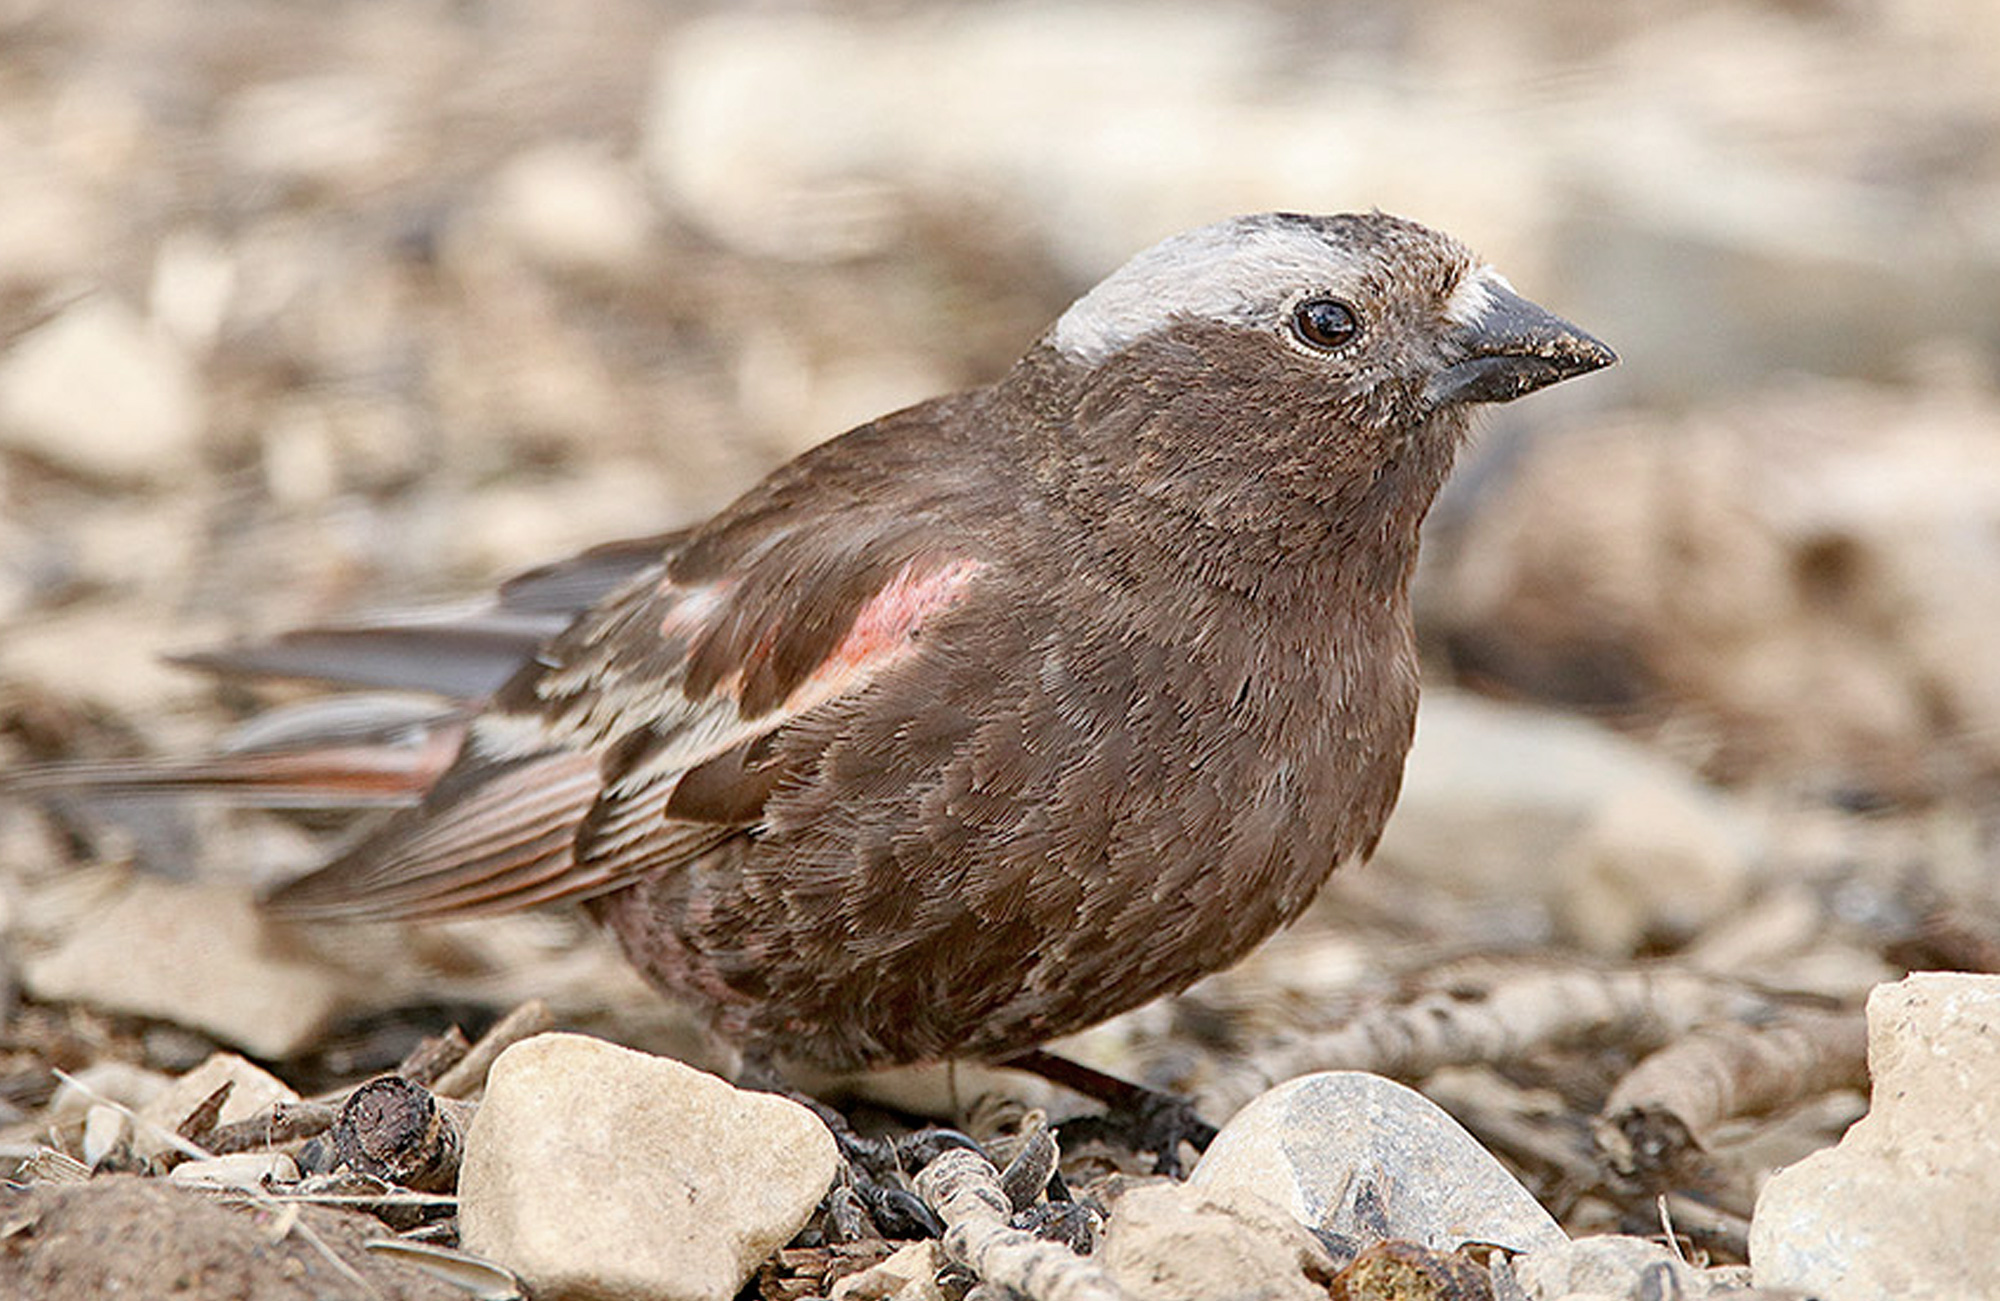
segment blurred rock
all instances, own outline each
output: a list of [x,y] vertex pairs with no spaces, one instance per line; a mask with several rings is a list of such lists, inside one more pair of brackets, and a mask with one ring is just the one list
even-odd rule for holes
[[1915,1301],[1991,1294],[2000,1284],[2000,1193],[2000,975],[1919,974],[1875,990],[1868,1002],[1871,1107],[1838,1144],[1773,1175],[1758,1198],[1750,1235],[1751,1260],[1758,1286],[1801,1288],[1835,1301]]
[[1161,1183],[1134,1187],[1117,1196],[1093,1259],[1131,1296],[1142,1301],[1179,1301],[1192,1297],[1229,1301],[1323,1301],[1335,1264],[1324,1246],[1279,1207],[1252,1194],[1231,1190],[1221,1199],[1196,1186]]
[[17,340],[0,359],[0,448],[28,453],[82,476],[118,480],[156,479],[190,469],[204,421],[203,400],[194,369],[174,339],[107,294],[93,294]]
[[1400,800],[1375,856],[1377,864],[1474,904],[1534,912],[1565,939],[1604,955],[1628,955],[1642,944],[1682,940],[1741,905],[1751,883],[1759,840],[1755,825],[1720,793],[1706,787],[1661,755],[1587,720],[1488,701],[1462,693],[1431,689],[1424,696]]
[[93,1063],[71,1073],[73,1080],[60,1083],[42,1114],[50,1126],[60,1126],[83,1120],[90,1110],[104,1102],[138,1112],[168,1090],[173,1081],[166,1075],[124,1061],[106,1060]]
[[1462,668],[1543,698],[1640,709],[1679,720],[1678,735],[1712,738],[1710,766],[1727,777],[1763,772],[1862,795],[1932,793],[2000,772],[2000,676],[1989,671],[1989,647],[2000,643],[2000,398],[1961,379],[1906,392],[1826,381],[1791,381],[1744,402],[1681,419],[1636,420],[1527,444],[1504,484],[1480,497],[1430,602]]
[[0,207],[0,292],[45,292],[89,272],[96,249],[107,233],[102,227],[102,209],[47,150],[36,148],[0,123],[0,174],[8,178],[9,201]]
[[1304,1226],[1362,1245],[1399,1238],[1445,1252],[1470,1242],[1527,1251],[1560,1245],[1566,1240],[1553,1218],[1459,1123],[1416,1091],[1393,1081],[1361,1072],[1323,1072],[1280,1084],[1249,1104],[1223,1128],[1189,1178],[1189,1190],[1230,1206],[1245,1196],[1281,1206]]
[[135,1151],[146,1157],[169,1150],[168,1136],[176,1134],[197,1108],[226,1083],[231,1089],[216,1118],[218,1124],[232,1123],[260,1114],[277,1102],[297,1102],[300,1096],[281,1081],[254,1064],[233,1053],[215,1053],[200,1066],[174,1080],[170,1086],[137,1112],[140,1123],[134,1142]]
[[535,147],[514,157],[493,180],[488,215],[498,234],[534,262],[561,271],[582,271],[607,276],[636,273],[646,254],[655,216],[645,189],[633,170],[596,148],[571,142]]
[[[1448,230],[1479,213],[1489,240],[1522,228],[1542,189],[1485,160],[1505,155],[1532,173],[1543,151],[1514,148],[1502,118],[1448,113],[1365,71],[1356,58],[1379,32],[1344,32],[1355,40],[1303,44],[1278,11],[1260,6],[1075,4],[1058,7],[1016,1],[959,11],[948,24],[921,10],[857,15],[727,10],[684,25],[663,46],[645,127],[647,155],[668,201],[712,237],[764,256],[809,260],[855,257],[888,249],[919,213],[1001,204],[1038,222],[1061,263],[1085,283],[1168,232],[1235,212],[1271,208],[1334,210],[1373,203],[1416,211]],[[1128,113],[1137,101],[1150,105],[1143,123]]]
[[74,1000],[109,1010],[172,1020],[198,1028],[263,1059],[282,1060],[315,1039],[343,1001],[338,974],[288,954],[284,932],[260,913],[246,891],[224,887],[172,884],[139,876],[105,908],[84,920],[52,951],[29,960],[24,966],[23,985],[36,997],[47,1001]]
[[265,83],[244,89],[226,105],[218,130],[221,145],[234,167],[272,181],[333,191],[379,185],[404,158],[399,139],[407,127],[390,82],[367,74],[327,73]]
[[761,1260],[804,1225],[835,1176],[837,1157],[832,1135],[810,1110],[776,1095],[742,1091],[691,1067],[575,1034],[544,1034],[510,1047],[495,1061],[479,1111],[468,1133],[459,1184],[461,1238],[466,1249],[512,1268],[539,1294],[579,1298],[658,1298],[662,1301],[730,1301]]
[[1487,255],[1592,323],[1628,357],[1612,385],[1673,401],[1701,396],[1720,377],[1745,385],[1781,366],[1882,375],[1911,340],[1966,333],[1990,347],[2000,336],[2000,231],[1985,217],[2000,181],[1992,155],[1973,144],[2000,127],[1988,54],[1974,49],[1994,23],[1961,0],[1914,0],[1831,18],[1824,10],[1714,5],[1636,23],[1587,4],[1544,7],[1529,15],[1467,4],[1388,8],[1003,1],[939,17],[929,5],[847,11],[724,8],[688,22],[664,43],[645,125],[647,154],[669,203],[713,238],[764,256],[819,260],[883,252],[921,213],[1005,207],[1040,226],[1070,274],[1086,282],[1162,234],[1237,210],[1384,207],[1468,233]]

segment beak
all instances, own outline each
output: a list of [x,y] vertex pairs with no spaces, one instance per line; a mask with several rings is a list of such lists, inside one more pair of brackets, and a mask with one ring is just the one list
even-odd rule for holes
[[1558,382],[1615,364],[1617,354],[1593,336],[1511,291],[1495,280],[1485,282],[1486,299],[1475,318],[1454,327],[1445,337],[1444,346],[1450,361],[1429,380],[1425,394],[1433,404],[1509,401]]

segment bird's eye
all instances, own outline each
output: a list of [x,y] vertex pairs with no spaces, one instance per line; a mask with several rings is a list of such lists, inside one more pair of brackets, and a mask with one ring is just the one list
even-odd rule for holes
[[1330,298],[1310,298],[1295,305],[1291,322],[1294,333],[1303,343],[1317,350],[1330,351],[1344,347],[1361,333],[1360,321],[1351,307],[1341,301]]

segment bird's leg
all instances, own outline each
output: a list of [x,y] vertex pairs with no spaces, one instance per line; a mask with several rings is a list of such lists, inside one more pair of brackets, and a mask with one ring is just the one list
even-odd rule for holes
[[1179,1150],[1182,1141],[1203,1152],[1218,1131],[1197,1115],[1190,1100],[1180,1096],[1149,1089],[1041,1049],[1032,1049],[998,1061],[999,1066],[1026,1071],[1106,1105],[1105,1115],[1069,1121],[1061,1128],[1072,1136],[1103,1136],[1121,1141],[1136,1151],[1155,1153],[1155,1173],[1178,1176],[1182,1173]]

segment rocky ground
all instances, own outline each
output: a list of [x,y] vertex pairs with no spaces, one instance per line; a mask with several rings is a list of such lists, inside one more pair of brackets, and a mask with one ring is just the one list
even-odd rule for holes
[[[723,1125],[750,1106],[652,1055],[602,1058],[601,1039],[719,1069],[728,1064],[569,915],[406,930],[278,931],[249,901],[348,833],[330,817],[162,805],[0,806],[0,1293],[80,1298],[132,1287],[199,1297],[454,1295],[411,1258],[502,1296],[514,1280],[451,1251],[493,1256],[549,1291],[565,1278],[686,1296],[962,1295],[977,1273],[1034,1292],[1054,1273],[1082,1296],[1224,1294],[1206,1259],[1243,1295],[1684,1295],[1756,1284],[1844,1297],[1969,1295],[2000,1284],[1992,1249],[1996,993],[1976,976],[1889,986],[1907,971],[2000,972],[2000,682],[1990,649],[2000,637],[2000,20],[1979,0],[1684,6],[1671,18],[1600,2],[1174,6],[893,3],[787,9],[588,0],[566,5],[11,0],[0,17],[0,765],[201,751],[248,715],[251,694],[166,665],[162,655],[308,622],[456,597],[567,550],[700,517],[790,454],[866,416],[997,373],[1079,290],[1153,237],[1237,210],[1384,206],[1476,243],[1522,287],[1617,345],[1619,370],[1497,412],[1431,522],[1419,595],[1429,693],[1402,805],[1378,856],[1245,965],[1067,1044],[1074,1056],[1239,1117],[1188,1186],[1148,1183],[1151,1156],[1059,1127],[1065,1202],[1037,1163],[1076,1099],[968,1071],[874,1081],[856,1116],[894,1193],[823,1197],[833,1158]],[[684,1158],[633,1099],[672,1095],[709,1156],[689,1250],[718,1273],[617,1248],[662,1239],[653,1177]],[[354,1085],[400,1067],[422,1150],[463,1145],[467,1176],[363,1168],[384,1112]],[[984,1145],[911,1186],[896,1138],[923,1116],[954,1120]],[[557,1216],[627,1189],[640,1207],[607,1254],[655,1273],[607,1284],[586,1226]],[[917,1204],[958,1227],[945,1255],[879,1239]],[[518,1080],[587,1075],[587,1094],[523,1115],[506,1094]],[[1325,1119],[1390,1115],[1393,1151]],[[546,1147],[584,1114],[610,1148]],[[561,1259],[510,1253],[552,1222]],[[1016,1217],[1064,1255],[1007,1237]],[[1364,1292],[1392,1275],[1433,1291]]]

